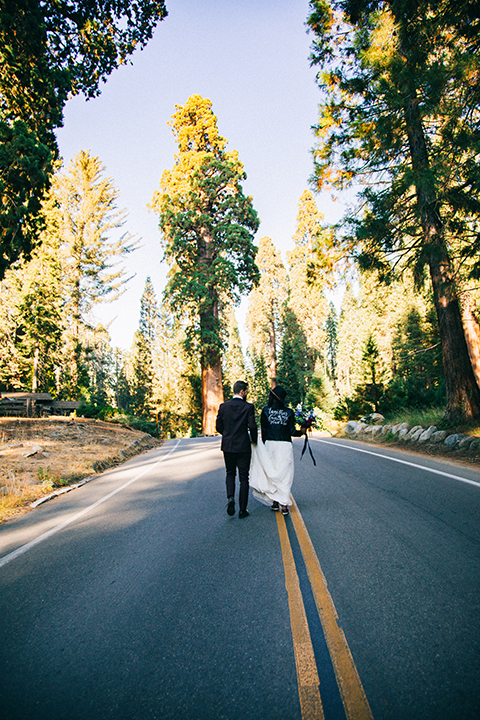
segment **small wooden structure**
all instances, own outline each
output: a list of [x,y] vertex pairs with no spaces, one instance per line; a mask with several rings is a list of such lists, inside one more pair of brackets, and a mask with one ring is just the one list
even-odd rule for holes
[[53,414],[66,414],[78,409],[81,403],[77,401],[56,401],[51,397],[50,393],[6,392],[0,392],[0,416],[21,417],[38,417]]
[[53,401],[51,405],[51,414],[58,415],[70,414],[72,412],[76,410],[80,407],[81,403],[80,401]]

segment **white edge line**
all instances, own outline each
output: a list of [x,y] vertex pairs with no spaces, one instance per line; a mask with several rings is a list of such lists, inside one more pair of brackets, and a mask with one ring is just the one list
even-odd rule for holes
[[178,439],[176,444],[170,451],[151,466],[147,467],[130,480],[115,490],[111,492],[102,498],[53,528],[1,558],[0,559],[0,568],[8,563],[26,552],[30,549],[49,537],[55,534],[115,495],[135,482],[148,472],[152,470],[158,465],[169,457],[176,449],[181,439]]
[[480,482],[472,480],[459,476],[434,469],[428,467],[389,456],[376,452],[369,451],[361,448],[354,447],[341,443],[335,443],[330,441],[313,438],[315,441],[352,450],[358,452],[368,454],[412,467],[436,474],[465,483],[480,487]]

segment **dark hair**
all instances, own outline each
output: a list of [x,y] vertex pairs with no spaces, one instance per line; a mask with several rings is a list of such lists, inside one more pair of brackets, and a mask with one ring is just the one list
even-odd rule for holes
[[271,389],[269,394],[268,401],[268,405],[270,406],[274,404],[279,404],[283,405],[287,393],[286,392],[283,387],[277,385],[276,387]]
[[245,381],[239,380],[234,383],[233,388],[233,393],[235,394],[239,394],[241,390],[246,390],[248,389],[248,385]]

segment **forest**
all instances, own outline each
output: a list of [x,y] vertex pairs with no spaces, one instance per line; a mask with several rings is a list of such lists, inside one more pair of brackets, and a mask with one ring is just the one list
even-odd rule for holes
[[[167,16],[163,2],[136,2],[137,15],[128,11],[128,3],[78,3],[75,16],[62,16],[61,4],[27,1],[5,4],[1,13],[0,132],[0,392],[50,393],[54,399],[81,401],[76,414],[130,424],[162,437],[212,435],[218,405],[230,396],[235,379],[248,380],[250,399],[260,411],[272,386],[285,386],[291,407],[314,412],[320,427],[378,412],[388,417],[415,410],[435,409],[448,422],[476,422],[480,417],[480,227],[480,112],[479,14],[476,3],[393,0],[311,0],[307,22],[319,90],[319,115],[312,139],[312,172],[299,199],[291,251],[283,259],[274,237],[258,236],[259,220],[253,198],[244,194],[245,170],[237,151],[228,149],[210,99],[195,94],[175,109],[170,123],[177,149],[171,169],[164,169],[149,205],[158,218],[159,257],[170,267],[166,288],[156,288],[147,276],[138,311],[138,326],[128,352],[112,346],[108,330],[94,319],[98,304],[116,300],[129,284],[129,256],[138,243],[125,229],[128,212],[119,206],[119,192],[99,158],[84,149],[68,161],[59,160],[54,131],[61,124],[68,95],[99,93],[99,83],[141,43],[147,43],[156,23]],[[340,222],[328,224],[317,206],[317,194],[353,192],[355,199]],[[238,325],[236,310],[242,297],[247,297],[246,341]],[[328,299],[342,291],[338,306]]]

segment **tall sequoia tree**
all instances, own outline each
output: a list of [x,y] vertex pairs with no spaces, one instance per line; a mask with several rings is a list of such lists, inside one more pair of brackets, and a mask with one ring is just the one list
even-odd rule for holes
[[63,124],[63,110],[68,97],[80,93],[90,97],[98,96],[101,82],[120,64],[125,63],[130,55],[149,40],[157,23],[167,15],[164,0],[72,0],[65,2],[54,0],[0,0],[0,280],[6,268],[23,254],[28,256],[41,228],[39,213],[42,197],[49,184],[58,151],[54,131]]
[[175,314],[188,320],[187,343],[189,351],[200,359],[202,374],[202,433],[209,435],[215,433],[215,419],[219,404],[223,401],[221,362],[223,347],[220,307],[221,303],[237,303],[240,294],[248,292],[258,279],[253,238],[259,223],[251,198],[244,195],[241,184],[246,177],[236,151],[226,152],[226,141],[219,133],[211,101],[194,94],[173,114],[171,125],[179,148],[172,170],[164,170],[159,189],[153,196],[152,207],[158,212],[165,257],[171,267],[166,293]]
[[312,59],[321,69],[317,78],[326,97],[317,129],[318,145],[315,151],[315,181],[317,190],[329,184],[342,188],[353,182],[366,185],[361,194],[362,212],[346,219],[346,234],[363,267],[376,267],[387,277],[395,266],[411,263],[419,281],[428,267],[432,285],[439,327],[447,391],[447,418],[452,420],[480,416],[480,394],[468,354],[455,281],[457,267],[452,248],[454,243],[457,258],[474,258],[472,276],[480,276],[478,218],[480,214],[480,143],[479,122],[480,21],[477,2],[471,0],[436,2],[432,0],[312,0],[308,23],[315,36]]

